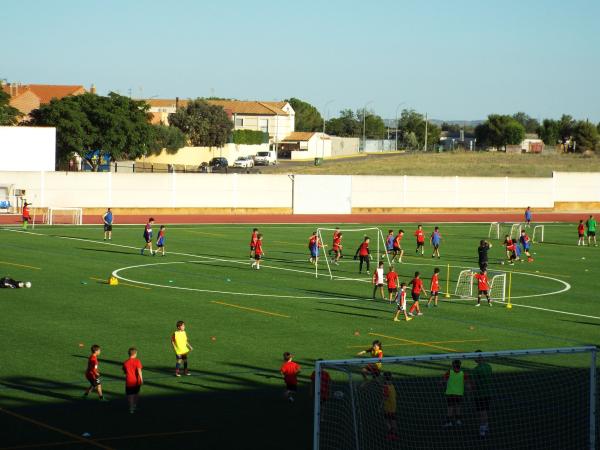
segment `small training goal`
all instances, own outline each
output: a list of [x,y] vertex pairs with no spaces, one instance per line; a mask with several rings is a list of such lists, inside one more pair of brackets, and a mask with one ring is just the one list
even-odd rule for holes
[[[478,271],[474,269],[467,269],[460,272],[457,282],[455,291],[455,295],[463,299],[474,299],[477,295],[476,283],[474,276]],[[490,291],[490,298],[495,301],[505,302],[506,297],[507,279],[506,273],[502,272],[497,272],[487,271],[488,275]]]
[[83,215],[82,208],[70,207],[48,207],[46,211],[42,216],[42,223],[49,225],[82,225],[83,221]]
[[533,229],[532,236],[532,242],[537,243],[544,242],[544,225],[535,225]]

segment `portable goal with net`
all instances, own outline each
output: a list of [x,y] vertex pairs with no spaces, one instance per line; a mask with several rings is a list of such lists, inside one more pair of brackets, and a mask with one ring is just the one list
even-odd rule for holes
[[[503,227],[509,225],[498,222],[491,222],[488,232],[488,238],[494,237],[500,241],[503,231]],[[520,234],[522,228],[520,223],[516,223],[511,225],[510,231],[508,233],[511,238],[518,238]]]
[[[460,272],[458,278],[455,290],[455,295],[463,299],[474,299],[477,295],[477,290],[473,288],[475,284],[474,275],[478,271],[474,269],[465,269]],[[506,298],[507,278],[507,274],[503,272],[496,272],[488,271],[489,283],[490,290],[489,293],[491,299],[495,301],[505,302]]]
[[533,243],[539,243],[544,242],[544,225],[535,225],[532,232],[532,236],[531,238]]
[[[597,375],[596,346],[581,347],[439,354],[382,358],[382,374],[364,379],[362,371],[366,364],[375,364],[376,359],[360,359],[316,361],[315,376],[314,405],[313,450],[445,449],[595,449],[596,441]],[[454,360],[460,361],[461,369],[467,374],[463,396],[458,400],[447,398],[444,375],[450,368]],[[460,409],[449,410],[448,405],[458,405]],[[478,364],[485,364],[484,370],[477,370]]]
[[[347,256],[349,255],[354,256],[356,249],[366,236],[370,237],[370,247],[374,265],[373,270],[374,270],[379,261],[386,261],[388,265],[391,265],[391,260],[386,250],[385,239],[382,232],[379,228],[373,227],[372,228],[350,229],[317,228],[317,237],[324,246],[323,257],[320,261],[324,261],[327,270],[327,274],[332,280],[334,276],[332,272],[331,262],[328,256],[328,251],[331,247],[331,243],[333,238],[333,233],[337,231],[343,233],[343,253]],[[319,262],[315,266],[315,277],[319,277]]]
[[70,207],[48,207],[44,214],[42,216],[42,223],[49,225],[65,224],[70,225],[82,225],[83,215],[82,208]]

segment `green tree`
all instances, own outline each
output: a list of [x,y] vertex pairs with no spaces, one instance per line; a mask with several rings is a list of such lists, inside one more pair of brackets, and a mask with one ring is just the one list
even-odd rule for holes
[[576,144],[576,151],[581,152],[588,150],[594,151],[598,149],[600,138],[597,128],[591,123],[587,121],[577,121],[573,127],[572,136]]
[[540,125],[538,120],[534,118],[530,117],[530,116],[523,112],[516,112],[512,117],[524,127],[526,133],[536,133]]
[[174,153],[181,148],[187,145],[187,137],[179,128],[163,125],[153,125],[154,137],[154,141],[150,149],[151,153],[159,154],[164,148],[170,153]]
[[555,146],[559,142],[560,136],[560,129],[558,121],[550,119],[544,119],[537,131],[537,133],[546,145],[550,145]]
[[568,115],[563,115],[558,122],[559,136],[560,140],[565,143],[572,137],[573,133],[576,123],[572,116]]
[[354,112],[350,109],[341,110],[339,117],[333,118],[327,121],[326,129],[327,133],[335,136],[346,137],[357,137],[362,136],[362,124],[358,119]]
[[525,136],[525,128],[516,120],[512,116],[493,114],[488,116],[487,120],[475,128],[475,133],[478,143],[485,146],[492,146],[499,149],[503,148],[507,145],[516,145],[521,143]]
[[19,110],[9,105],[10,100],[10,96],[2,90],[0,90],[0,126],[8,126],[17,124],[18,120],[22,115]]
[[461,129],[461,128],[460,124],[443,122],[441,125],[441,130],[453,133],[459,133]]
[[291,98],[287,100],[295,111],[295,127],[296,131],[304,131],[308,132],[315,131],[321,131],[323,126],[323,118],[315,106],[296,98]]
[[103,96],[88,93],[77,96],[69,96],[59,100],[54,100],[31,112],[27,125],[56,127],[57,131],[56,144],[58,161],[66,161],[77,154],[89,163],[94,171],[98,170],[98,160],[92,157],[94,152],[99,151],[114,160],[125,159],[134,159],[156,150],[159,145],[170,143],[149,121],[148,109],[149,105],[142,101],[135,100],[111,92],[108,96]]
[[[404,138],[404,144],[413,149],[422,149],[425,144],[425,117],[421,114],[411,109],[406,109],[402,111],[398,124],[398,128],[401,132]],[[441,135],[441,128],[433,123],[427,123],[427,142],[428,148],[438,143]],[[411,135],[411,132],[415,136],[417,144],[416,146],[406,140],[407,136]]]
[[230,134],[233,129],[233,124],[222,107],[216,105],[212,105],[201,99],[197,99],[189,102],[185,108],[178,109],[175,113],[169,114],[169,124],[181,130],[189,137],[190,143],[194,146],[217,147],[222,147],[228,140]]
[[[386,128],[383,119],[379,116],[370,111],[366,111],[361,109],[356,112],[356,116],[359,123],[360,129],[360,135],[362,136],[363,125],[364,126],[365,132],[365,137],[368,139],[383,139],[386,134]],[[364,124],[363,121],[363,116],[364,118]]]

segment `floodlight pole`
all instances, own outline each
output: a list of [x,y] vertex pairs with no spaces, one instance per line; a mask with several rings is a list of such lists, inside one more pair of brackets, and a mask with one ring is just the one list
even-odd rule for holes
[[424,147],[424,151],[427,151],[428,135],[428,117],[426,112],[425,114],[425,130]]
[[325,146],[324,142],[325,142],[324,138],[326,126],[326,122],[328,115],[328,111],[327,106],[333,102],[335,101],[332,99],[325,103],[323,110],[324,114],[323,118],[322,137],[321,135],[322,147],[322,158],[324,158],[324,146]]
[[366,150],[366,116],[367,106],[373,103],[373,99],[365,104],[363,111],[363,152],[367,151]]
[[395,151],[398,151],[398,112],[400,107],[406,103],[407,102],[402,102],[397,105],[395,113]]

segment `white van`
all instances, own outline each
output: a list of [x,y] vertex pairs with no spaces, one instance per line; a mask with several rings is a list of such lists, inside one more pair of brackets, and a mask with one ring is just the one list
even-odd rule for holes
[[271,165],[277,165],[277,155],[276,151],[270,150],[272,151],[259,151],[254,158],[255,165],[262,165],[266,166]]

